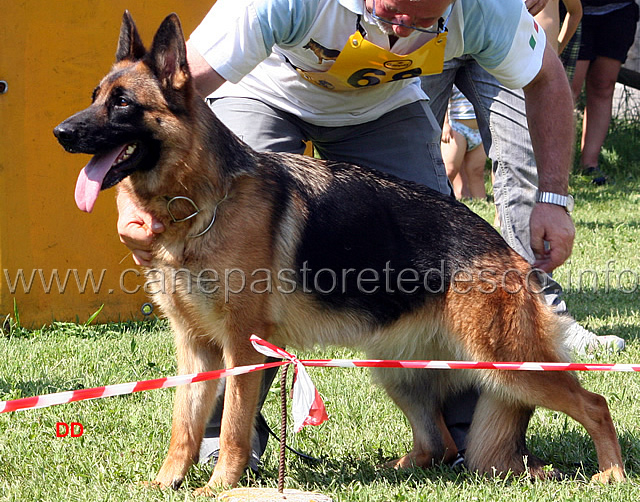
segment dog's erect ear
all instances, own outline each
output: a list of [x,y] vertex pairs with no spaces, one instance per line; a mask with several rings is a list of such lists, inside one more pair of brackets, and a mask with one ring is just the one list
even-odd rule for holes
[[116,53],[116,62],[119,62],[125,59],[136,61],[142,58],[145,54],[146,50],[141,40],[134,22],[128,10],[126,10],[123,15],[119,41]]
[[148,55],[148,64],[160,81],[165,89],[181,89],[190,77],[186,54],[186,50],[184,37],[179,19],[176,14],[171,14],[163,21],[154,38],[153,43]]

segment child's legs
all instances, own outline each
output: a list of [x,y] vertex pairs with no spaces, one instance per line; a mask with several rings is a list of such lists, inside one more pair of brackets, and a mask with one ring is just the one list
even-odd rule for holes
[[464,159],[462,170],[466,175],[468,182],[468,187],[472,198],[486,199],[486,195],[484,177],[485,165],[487,157],[481,144],[472,150],[467,152]]
[[452,138],[448,143],[442,142],[441,147],[442,155],[448,177],[452,185],[456,199],[467,196],[464,192],[466,188],[463,178],[461,176],[461,171],[467,147],[466,139],[459,132],[452,130],[451,134]]

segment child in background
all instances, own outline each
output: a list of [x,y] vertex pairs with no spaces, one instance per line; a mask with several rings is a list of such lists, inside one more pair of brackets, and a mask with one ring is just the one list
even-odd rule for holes
[[486,199],[484,176],[486,157],[474,110],[471,104],[454,85],[448,110],[445,116],[442,132],[441,145],[442,155],[449,179],[453,187],[456,199],[469,198]]
[[550,0],[543,10],[535,16],[536,20],[544,30],[548,41],[552,48],[560,55],[568,43],[575,33],[580,23],[582,16],[582,5],[580,0],[562,0],[566,14],[562,23],[560,23],[560,9],[559,0]]
[[[573,77],[580,46],[581,34],[581,23],[583,12],[581,0],[550,0],[543,10],[534,17],[544,30],[550,45],[556,50],[562,62],[570,83]],[[564,19],[561,25],[559,19]]]
[[585,104],[582,122],[581,152],[580,156],[581,174],[590,178],[595,185],[602,185],[608,183],[608,176],[599,168],[599,161],[602,148],[608,134],[612,115],[612,105],[616,83],[621,66],[626,60],[629,49],[634,44],[638,21],[640,17],[640,10],[635,0],[582,0],[584,11],[582,22],[581,42],[576,64],[574,77],[571,82],[574,99],[578,100],[584,84]]
[[[454,85],[447,114],[445,116],[442,133],[441,149],[448,176],[457,199],[466,198],[486,198],[484,179],[484,172],[486,157],[482,144],[475,113],[472,106]],[[562,0],[563,21],[561,25],[560,0],[549,0],[543,10],[534,17],[544,30],[550,45],[557,53],[561,53],[567,46],[579,27],[583,15],[581,0]],[[569,78],[571,79],[577,51],[569,60],[563,62]]]

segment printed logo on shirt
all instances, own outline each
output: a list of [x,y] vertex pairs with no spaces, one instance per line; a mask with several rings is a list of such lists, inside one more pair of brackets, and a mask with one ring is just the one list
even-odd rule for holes
[[305,49],[311,50],[315,55],[318,59],[318,63],[320,64],[327,60],[331,60],[335,61],[340,56],[341,51],[333,49],[329,49],[323,46],[314,40],[309,38],[309,42],[302,47]]
[[[536,44],[537,46],[537,41],[534,34],[532,34],[529,41],[529,44],[532,50],[535,50]],[[534,19],[533,21],[534,29],[537,34],[539,31],[539,27],[536,21]]]

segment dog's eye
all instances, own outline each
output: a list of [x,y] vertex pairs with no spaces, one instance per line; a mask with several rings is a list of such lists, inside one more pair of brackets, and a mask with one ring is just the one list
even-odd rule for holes
[[124,107],[128,107],[130,104],[129,100],[124,97],[118,97],[117,99],[116,97],[115,104],[116,106],[124,108]]

